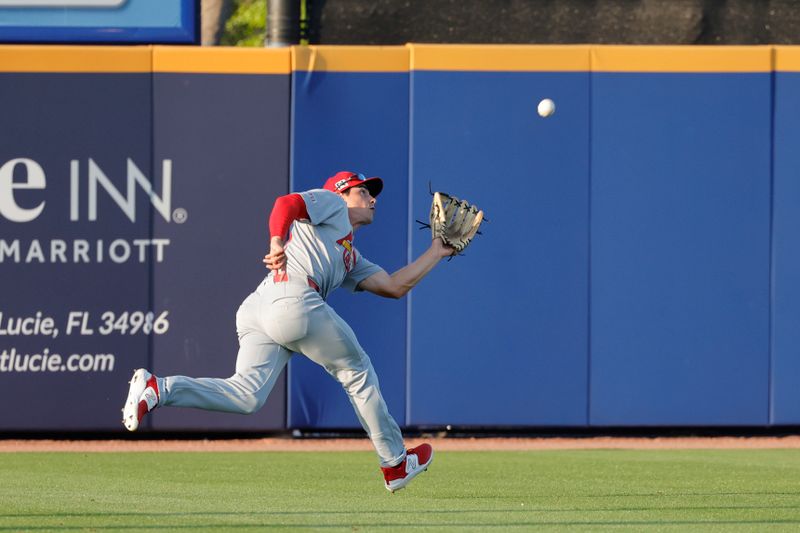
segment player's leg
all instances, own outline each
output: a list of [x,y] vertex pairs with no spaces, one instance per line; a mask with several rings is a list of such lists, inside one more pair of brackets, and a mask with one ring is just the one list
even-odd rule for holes
[[159,379],[143,369],[136,370],[132,380],[127,401],[123,410],[123,421],[128,430],[135,431],[144,415],[157,406],[193,407],[202,409],[246,414],[255,412],[263,405],[291,354],[288,350],[276,343],[259,329],[257,315],[261,303],[258,294],[252,294],[241,305],[237,314],[237,329],[240,345],[236,363],[236,373],[229,378],[192,378],[184,376],[172,376]]
[[323,303],[310,312],[309,329],[306,337],[290,345],[291,348],[324,367],[344,388],[363,427],[372,441],[380,460],[382,467],[393,466],[403,461],[405,454],[405,448],[401,432],[397,424],[390,414],[381,393],[377,375],[368,356],[358,342],[354,333],[347,323],[335,313],[331,307]]
[[239,350],[236,362],[236,373],[228,378],[192,378],[184,376],[172,376],[164,378],[162,397],[158,405],[196,408],[233,413],[252,414],[262,407],[279,376],[291,356],[291,352],[266,335],[259,327],[258,315],[264,299],[259,295],[254,293],[245,300],[237,313],[237,331],[239,339]]
[[236,365],[236,373],[228,378],[193,378],[185,376],[171,376],[164,378],[160,406],[190,407],[216,411],[246,414],[252,414],[262,407],[281,372],[290,358],[291,353],[262,333],[254,332],[246,332],[240,339],[240,345]]
[[352,329],[325,303],[314,307],[310,314],[308,333],[306,337],[289,346],[293,350],[304,354],[325,368],[345,389],[362,425],[370,438],[379,457],[386,487],[391,492],[404,488],[414,477],[428,468],[433,458],[433,448],[427,443],[406,450],[400,430],[395,420],[391,417],[381,394],[377,376],[369,358],[358,342]]

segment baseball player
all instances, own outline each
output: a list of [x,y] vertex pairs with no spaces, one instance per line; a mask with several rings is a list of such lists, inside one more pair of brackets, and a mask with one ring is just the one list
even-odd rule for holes
[[429,466],[433,458],[433,448],[427,443],[406,450],[399,427],[389,413],[380,391],[377,375],[368,356],[359,344],[353,331],[326,302],[328,295],[340,285],[354,291],[368,291],[383,297],[400,298],[412,289],[443,258],[453,255],[456,250],[435,237],[429,248],[414,261],[391,275],[361,255],[354,245],[354,232],[373,221],[377,197],[384,186],[381,178],[343,171],[328,179],[322,188],[278,197],[269,218],[270,248],[263,261],[270,272],[240,306],[236,318],[239,348],[234,375],[226,379],[177,376],[158,378],[144,369],[135,370],[123,412],[123,424],[131,431],[135,431],[146,414],[158,406],[192,407],[209,410],[249,414],[261,408],[292,353],[302,354],[320,365],[342,384],[377,453],[387,489],[392,492],[401,489]]

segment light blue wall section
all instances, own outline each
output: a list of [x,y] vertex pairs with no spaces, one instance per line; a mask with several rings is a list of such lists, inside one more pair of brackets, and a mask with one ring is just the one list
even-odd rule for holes
[[591,425],[762,425],[768,422],[771,115],[771,74],[618,74],[593,73],[592,94]]
[[161,27],[177,26],[181,23],[182,9],[186,9],[189,4],[181,0],[128,0],[114,5],[88,8],[84,6],[78,7],[35,7],[31,8],[11,7],[0,7],[0,26],[57,27],[105,27],[109,28],[128,27],[139,27],[144,28],[156,26]]
[[199,42],[200,1],[195,0],[120,0],[106,2],[102,5],[86,6],[57,6],[58,2],[52,2],[50,7],[0,6],[0,42],[13,43],[139,43],[143,44],[164,43],[179,43],[190,44]]

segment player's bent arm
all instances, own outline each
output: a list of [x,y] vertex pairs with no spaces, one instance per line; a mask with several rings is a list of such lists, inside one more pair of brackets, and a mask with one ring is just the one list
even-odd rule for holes
[[436,238],[426,251],[411,263],[390,275],[384,271],[377,272],[360,282],[359,288],[383,297],[392,298],[401,298],[406,294],[424,278],[442,258],[447,257],[453,254],[453,249],[443,244],[440,238]]
[[270,270],[277,271],[285,270],[286,258],[284,251],[285,239],[293,222],[300,219],[307,219],[309,215],[304,200],[299,194],[294,193],[277,198],[274,205],[269,218],[270,240],[270,251],[265,255],[263,262]]
[[270,215],[269,222],[270,236],[285,239],[293,222],[300,219],[308,219],[309,215],[304,201],[301,195],[295,193],[291,193],[277,198]]

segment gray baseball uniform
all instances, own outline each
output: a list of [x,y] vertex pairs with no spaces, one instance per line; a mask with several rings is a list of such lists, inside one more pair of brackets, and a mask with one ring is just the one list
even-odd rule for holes
[[285,273],[270,272],[257,289],[244,300],[237,313],[236,323],[240,346],[236,363],[236,373],[228,379],[175,376],[159,378],[160,405],[187,407],[238,413],[253,413],[263,406],[279,375],[294,352],[302,354],[320,365],[344,387],[363,427],[372,441],[383,467],[396,465],[405,458],[405,448],[400,429],[389,413],[381,394],[376,373],[367,354],[359,344],[353,331],[325,301],[329,293],[340,286],[356,291],[359,283],[382,269],[360,255],[353,245],[353,232],[345,202],[335,193],[321,188],[301,193],[310,219],[292,222],[290,238],[285,247],[287,262]]

